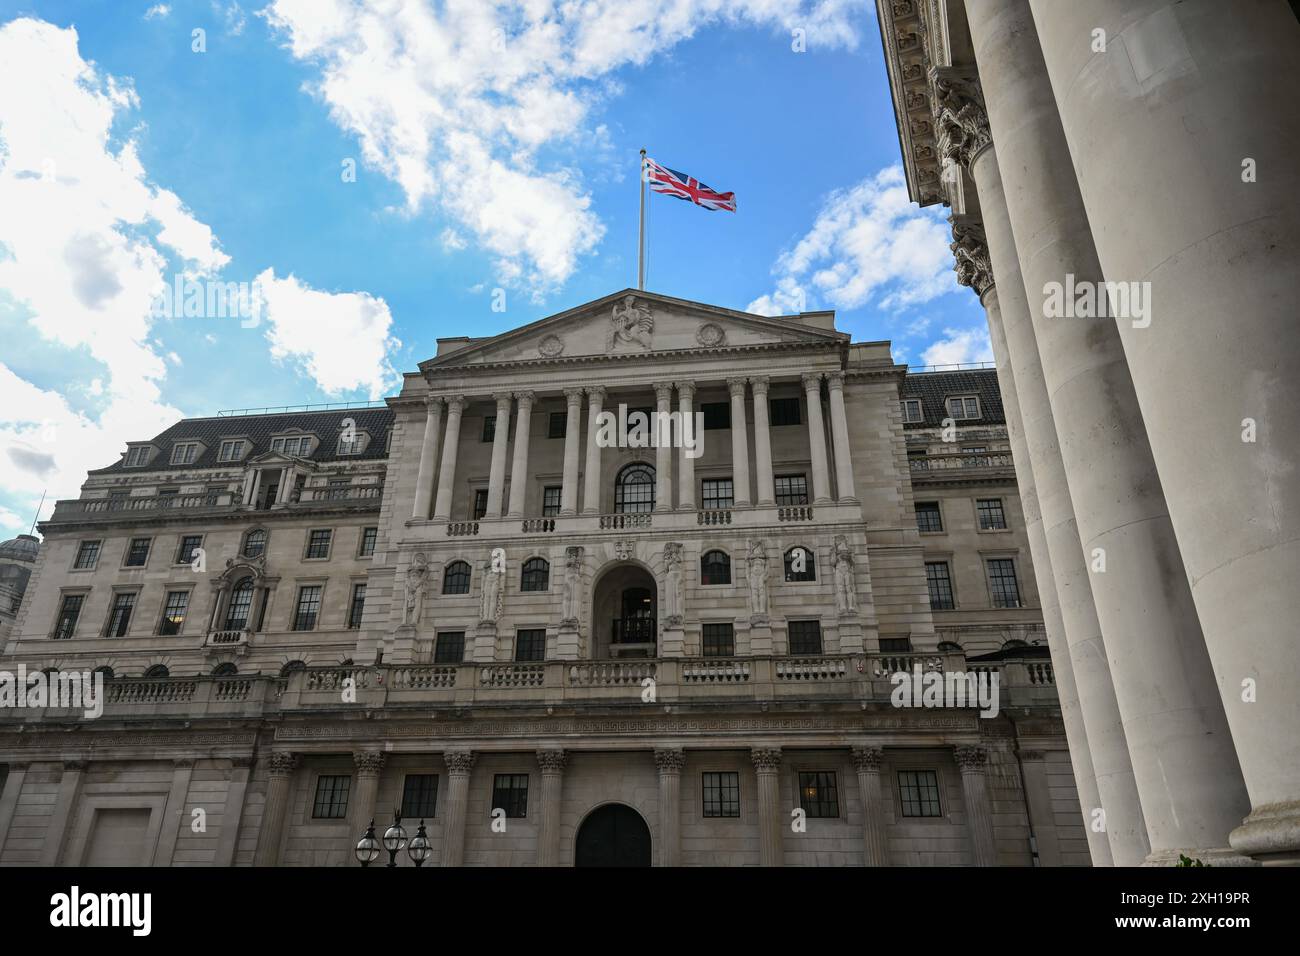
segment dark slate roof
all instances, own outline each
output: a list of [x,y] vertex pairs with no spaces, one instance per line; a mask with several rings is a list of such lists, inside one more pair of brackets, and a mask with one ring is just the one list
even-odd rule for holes
[[924,421],[908,423],[904,427],[914,429],[939,427],[947,414],[945,401],[949,396],[974,394],[979,397],[981,418],[977,420],[963,420],[958,423],[963,427],[982,424],[1005,424],[1004,410],[995,369],[976,369],[961,371],[908,373],[903,383],[901,394],[904,399],[922,398]]
[[[298,430],[316,434],[319,442],[308,459],[316,462],[381,460],[386,458],[387,434],[395,416],[389,407],[374,408],[344,408],[305,412],[293,412],[183,419],[151,440],[160,450],[148,465],[138,468],[125,468],[124,459],[90,473],[185,470],[222,467],[231,464],[217,461],[221,440],[229,438],[243,438],[252,442],[253,447],[240,461],[245,461],[271,451],[271,438],[284,432]],[[370,441],[359,455],[337,456],[337,437],[345,417],[354,419],[357,430],[369,433]],[[194,440],[202,441],[206,447],[195,461],[186,465],[170,463],[173,445]]]

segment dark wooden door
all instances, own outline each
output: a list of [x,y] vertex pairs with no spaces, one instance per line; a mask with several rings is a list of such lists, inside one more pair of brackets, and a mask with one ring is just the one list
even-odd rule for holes
[[630,807],[620,804],[610,804],[594,810],[584,821],[576,836],[575,865],[581,867],[649,867],[651,863],[651,844],[649,830],[641,816]]

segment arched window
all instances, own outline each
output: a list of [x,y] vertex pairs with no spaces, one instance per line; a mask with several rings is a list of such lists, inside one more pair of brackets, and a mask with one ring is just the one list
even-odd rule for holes
[[230,595],[224,630],[241,630],[247,627],[253,596],[253,581],[251,577],[246,577],[236,584]]
[[468,594],[470,590],[471,572],[470,565],[466,562],[458,560],[448,564],[444,572],[443,594]]
[[111,680],[115,677],[113,667],[105,665],[105,666],[96,667],[93,673],[98,674],[103,674],[105,680]]
[[1002,645],[1002,649],[1009,650],[1028,647],[1029,645],[1026,641],[1019,639],[1009,639]]
[[536,557],[528,560],[523,565],[521,581],[521,591],[546,591],[549,586],[549,562],[542,558]]
[[617,513],[648,513],[653,511],[655,506],[655,471],[652,466],[642,463],[635,463],[625,467],[617,475],[615,493],[615,509]]
[[164,665],[158,664],[150,667],[144,672],[144,677],[156,679],[161,678],[166,678],[170,676],[169,669]]
[[727,554],[718,550],[712,550],[705,553],[700,559],[701,575],[701,585],[731,584],[731,561]]
[[223,662],[215,667],[212,672],[212,676],[217,677],[228,677],[237,675],[237,668],[235,664],[230,662]]
[[288,662],[283,665],[280,671],[280,677],[284,678],[293,672],[305,670],[306,666],[305,662],[298,660],[294,660]]
[[786,552],[784,558],[784,566],[785,580],[789,582],[812,581],[816,580],[814,553],[810,548],[797,545]]
[[264,554],[268,537],[266,529],[256,529],[248,532],[245,536],[242,551],[243,556],[250,558],[255,558]]
[[954,642],[948,641],[943,641],[938,643],[937,650],[942,653],[961,653],[962,649],[960,645]]

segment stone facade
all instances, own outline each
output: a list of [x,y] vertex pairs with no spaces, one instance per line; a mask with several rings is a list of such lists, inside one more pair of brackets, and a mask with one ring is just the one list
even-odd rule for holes
[[[0,714],[0,864],[140,862],[162,865],[354,865],[353,848],[373,818],[379,837],[402,806],[409,835],[424,820],[435,865],[561,865],[617,861],[677,865],[1087,865],[1086,813],[1076,798],[1005,420],[993,371],[906,373],[883,342],[851,343],[826,312],[767,319],[655,294],[623,292],[491,338],[445,340],[386,406],[185,420],[88,477],[79,500],[58,502],[2,663],[11,670],[112,668],[100,719],[49,706]],[[891,706],[892,673],[913,668],[997,674],[1001,711]],[[603,440],[601,411],[702,413],[697,448]],[[932,592],[927,564],[947,566],[953,601]],[[917,504],[939,503],[942,526],[919,531]],[[70,625],[66,598],[82,598]]]

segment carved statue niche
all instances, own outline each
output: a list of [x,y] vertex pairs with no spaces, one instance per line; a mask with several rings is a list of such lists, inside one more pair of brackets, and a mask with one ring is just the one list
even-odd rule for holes
[[765,543],[760,539],[752,539],[747,543],[748,555],[747,559],[749,594],[751,617],[756,620],[766,620],[769,614],[767,557]]
[[422,618],[425,593],[428,577],[428,560],[424,553],[417,553],[412,557],[412,562],[406,573],[404,584],[403,625],[418,626]]
[[611,326],[607,339],[606,350],[611,351],[630,347],[650,351],[654,326],[653,318],[650,309],[639,302],[634,295],[626,295],[622,301],[614,306],[611,315]]
[[664,555],[665,565],[665,626],[671,628],[681,628],[684,612],[682,555],[683,547],[680,543],[670,542],[665,545]]
[[502,607],[505,573],[504,569],[494,569],[494,561],[490,557],[482,563],[481,588],[480,622],[494,624],[498,621]]
[[566,547],[566,558],[563,588],[563,600],[561,625],[577,625],[581,600],[582,583],[583,547]]
[[846,536],[840,535],[835,538],[834,547],[834,578],[837,612],[842,615],[857,614],[858,606],[854,578],[854,557]]

